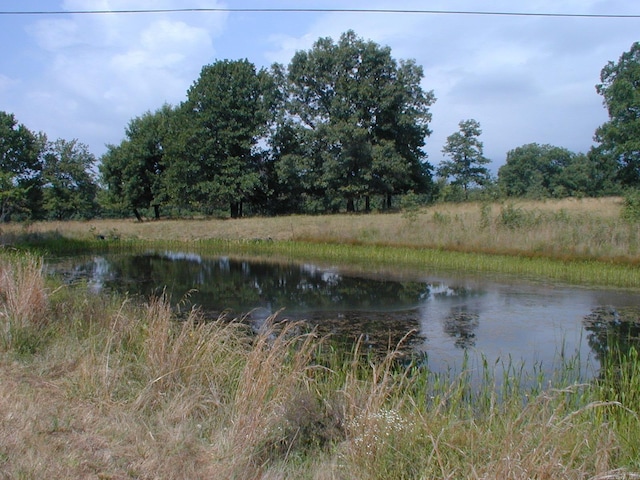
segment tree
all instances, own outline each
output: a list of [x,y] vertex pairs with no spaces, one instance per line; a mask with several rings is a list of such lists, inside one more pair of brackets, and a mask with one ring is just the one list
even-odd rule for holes
[[518,147],[508,152],[506,162],[498,171],[498,183],[501,190],[508,196],[536,198],[559,198],[569,196],[595,196],[610,192],[611,188],[610,174],[605,170],[601,169],[594,156],[571,152],[568,149],[547,144],[543,145],[533,143]]
[[609,121],[605,123],[596,130],[594,139],[600,144],[597,151],[605,163],[609,156],[618,166],[617,178],[623,185],[632,186],[640,186],[640,42],[635,42],[629,51],[622,54],[617,63],[611,61],[602,69],[600,77],[601,83],[595,86],[597,91],[603,98],[603,102],[608,111]]
[[52,143],[48,143],[44,156],[43,179],[43,205],[47,218],[59,220],[74,218],[90,218],[94,216],[97,209],[96,200],[97,186],[92,175],[91,170],[96,162],[95,157],[88,150],[87,146],[75,140],[69,141],[59,139]]
[[336,196],[346,200],[347,211],[354,211],[354,201],[364,197],[367,207],[369,195],[375,194],[392,195],[410,190],[425,191],[430,183],[430,167],[425,161],[426,156],[422,149],[425,139],[430,133],[427,125],[431,119],[429,108],[435,100],[432,92],[423,92],[420,83],[423,77],[422,69],[412,61],[397,61],[392,58],[390,49],[358,38],[352,30],[342,34],[337,44],[330,38],[320,38],[309,51],[300,51],[295,54],[287,69],[286,107],[288,121],[282,124],[290,132],[286,137],[289,142],[278,161],[283,163],[278,167],[283,183],[296,181],[303,185],[307,193],[322,195],[325,205],[335,209]]
[[21,212],[37,218],[41,212],[41,179],[42,163],[41,154],[47,138],[42,135],[36,135],[23,125],[18,123],[13,114],[0,111],[0,182],[2,186],[0,197],[0,221],[5,222],[12,214]]
[[459,131],[449,136],[442,152],[452,159],[442,161],[438,169],[438,175],[446,179],[452,178],[451,184],[463,187],[465,199],[468,199],[468,188],[474,184],[482,186],[490,181],[490,174],[485,165],[491,161],[483,156],[483,144],[478,138],[482,132],[478,121],[471,119],[459,122]]
[[259,149],[259,141],[266,133],[274,102],[273,81],[266,70],[256,71],[255,66],[247,60],[234,61],[225,60],[203,67],[199,78],[188,91],[188,100],[181,106],[179,130],[174,134],[168,175],[169,193],[176,202],[188,199],[192,206],[211,210],[219,204],[226,204],[230,209],[231,217],[242,217],[242,204],[257,189],[261,188],[262,180],[260,166],[262,155]]
[[164,172],[167,168],[165,154],[170,138],[171,123],[175,113],[171,106],[166,104],[155,112],[148,112],[131,120],[126,130],[126,138],[119,146],[107,145],[107,152],[102,159],[100,169],[103,184],[107,187],[107,202],[118,211],[132,211],[138,220],[143,220],[139,209],[153,207],[156,220],[160,217],[160,206],[166,199]]

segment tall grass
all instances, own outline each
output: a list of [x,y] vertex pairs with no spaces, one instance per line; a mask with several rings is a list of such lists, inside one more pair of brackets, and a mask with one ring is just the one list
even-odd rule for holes
[[[178,317],[163,297],[142,304],[127,298],[92,295],[83,290],[47,286],[36,258],[2,257],[2,294],[0,304],[3,322],[20,318],[20,328],[34,331],[48,338],[25,353],[14,341],[4,341],[0,356],[0,469],[7,478],[303,478],[315,479],[470,478],[639,478],[640,360],[633,349],[624,352],[612,350],[598,381],[584,382],[572,372],[561,373],[553,384],[528,383],[517,368],[507,369],[504,377],[480,359],[480,383],[469,374],[472,364],[463,365],[461,371],[434,376],[422,363],[402,364],[395,348],[383,359],[365,355],[357,344],[352,351],[337,350],[330,340],[285,319],[272,318],[259,333],[249,330],[242,321],[222,318],[206,323],[196,310]],[[20,290],[36,285],[38,308],[25,308],[33,297]]]
[[387,268],[397,265],[418,269],[444,269],[483,273],[499,273],[542,277],[573,283],[632,288],[640,288],[640,277],[637,267],[640,262],[640,224],[623,215],[623,201],[618,198],[530,202],[442,204],[411,211],[409,217],[401,213],[357,215],[298,216],[228,220],[173,220],[138,223],[130,221],[52,222],[31,224],[27,226],[11,225],[3,227],[0,243],[23,245],[44,253],[71,254],[84,251],[107,252],[132,251],[151,248],[166,248],[228,254],[268,256],[290,260],[339,262]]
[[32,255],[19,256],[14,254],[0,257],[0,345],[5,349],[12,349],[24,353],[32,351],[42,339],[44,329],[49,321],[48,310],[49,303],[42,271],[42,259]]
[[623,199],[614,197],[599,199],[570,199],[539,202],[523,201],[447,204],[438,204],[406,212],[353,215],[344,214],[315,216],[299,215],[264,218],[180,220],[151,221],[140,223],[129,220],[98,220],[87,222],[38,222],[24,226],[15,223],[3,226],[4,243],[10,242],[12,237],[30,235],[46,232],[60,232],[65,238],[84,239],[105,243],[135,239],[148,241],[169,240],[188,242],[200,240],[221,239],[234,241],[255,239],[402,246],[485,253],[534,255],[565,259],[596,259],[638,262],[640,224],[624,216]]

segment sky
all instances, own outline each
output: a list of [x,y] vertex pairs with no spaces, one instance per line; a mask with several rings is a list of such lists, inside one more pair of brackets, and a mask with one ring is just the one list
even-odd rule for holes
[[[395,60],[413,59],[424,69],[423,90],[433,90],[437,99],[432,108],[431,135],[424,146],[430,163],[436,166],[444,159],[442,149],[448,136],[458,131],[458,123],[471,118],[480,122],[485,156],[491,160],[494,171],[505,162],[507,151],[528,143],[550,144],[586,153],[593,144],[594,130],[609,118],[596,89],[601,69],[610,61],[615,61],[640,38],[640,18],[608,18],[453,14],[309,12],[188,12],[180,13],[0,15],[0,44],[5,45],[0,56],[0,111],[14,114],[18,122],[35,132],[44,132],[51,141],[59,138],[83,142],[98,159],[106,150],[106,144],[118,144],[124,139],[126,126],[132,119],[167,103],[175,106],[186,99],[187,90],[198,78],[202,67],[218,60],[248,59],[259,68],[278,62],[287,65],[297,50],[309,50],[320,36],[336,39],[350,28],[360,37],[389,47]],[[640,1],[621,0],[311,0],[0,0],[0,12],[212,8],[399,9],[408,10],[552,13],[587,15],[640,15]]]

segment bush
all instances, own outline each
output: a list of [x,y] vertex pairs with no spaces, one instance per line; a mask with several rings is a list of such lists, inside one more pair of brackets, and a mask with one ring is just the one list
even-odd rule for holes
[[512,230],[519,228],[535,226],[536,222],[536,216],[534,212],[528,212],[519,207],[514,206],[514,205],[510,203],[503,206],[498,217],[498,224]]
[[621,212],[621,218],[629,222],[638,222],[640,219],[640,191],[636,190],[630,190],[624,197],[623,202],[623,206]]

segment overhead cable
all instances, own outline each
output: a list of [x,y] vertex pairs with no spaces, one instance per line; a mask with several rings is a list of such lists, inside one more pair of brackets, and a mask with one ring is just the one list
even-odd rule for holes
[[169,9],[103,10],[49,10],[27,11],[0,11],[0,15],[74,15],[141,14],[180,13],[307,13],[352,13],[375,14],[412,14],[435,15],[466,15],[489,16],[528,17],[582,18],[590,18],[603,19],[610,18],[635,19],[640,18],[640,14],[598,14],[576,13],[526,12],[453,10],[400,9],[335,8],[249,8],[215,7],[213,8],[173,8]]

